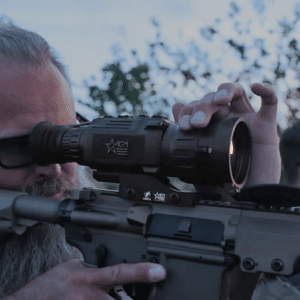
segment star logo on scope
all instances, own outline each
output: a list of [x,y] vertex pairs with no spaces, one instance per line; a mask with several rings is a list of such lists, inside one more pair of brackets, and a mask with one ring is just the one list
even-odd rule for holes
[[108,152],[106,153],[110,153],[111,151],[115,153],[116,155],[116,151],[115,148],[117,145],[118,144],[113,142],[115,141],[112,139],[111,139],[110,143],[106,143],[107,148],[108,146]]
[[124,141],[120,141],[114,142],[114,141],[113,137],[110,142],[111,143],[105,143],[108,148],[107,154],[111,153],[112,152],[116,154],[116,155],[127,156],[128,154],[128,145],[129,143]]

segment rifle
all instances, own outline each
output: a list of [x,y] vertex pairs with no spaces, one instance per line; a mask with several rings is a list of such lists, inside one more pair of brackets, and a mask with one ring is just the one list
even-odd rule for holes
[[[57,126],[45,121],[35,126],[29,137],[31,159],[38,164],[61,163],[73,161],[95,168],[94,178],[100,181],[119,183],[119,191],[87,189],[74,191],[73,197],[62,201],[10,191],[1,191],[0,229],[2,233],[22,233],[26,228],[40,222],[59,224],[65,227],[67,242],[82,251],[85,265],[89,267],[103,267],[123,263],[154,262],[162,264],[167,269],[167,279],[156,285],[156,299],[175,300],[190,299],[223,299],[227,289],[225,279],[235,267],[239,267],[242,272],[251,273],[264,272],[280,275],[291,275],[299,270],[299,247],[300,219],[298,213],[284,208],[298,206],[299,189],[275,185],[264,185],[243,189],[249,171],[251,158],[251,136],[247,125],[242,118],[234,118],[223,121],[214,118],[207,128],[194,130],[190,132],[181,132],[176,124],[170,124],[160,117],[105,118],[73,126]],[[153,286],[142,284],[124,287],[134,300],[146,299]],[[168,176],[177,177],[198,187],[192,192],[182,191],[171,185]],[[216,193],[216,186],[223,186],[226,182],[231,182],[231,193],[236,199],[231,202],[224,202],[224,195]]]

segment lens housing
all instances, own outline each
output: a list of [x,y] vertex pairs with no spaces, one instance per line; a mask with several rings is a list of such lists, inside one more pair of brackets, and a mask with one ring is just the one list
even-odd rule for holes
[[179,177],[182,181],[202,185],[220,185],[231,182],[238,189],[242,188],[246,181],[250,167],[251,155],[251,138],[250,131],[244,119],[240,118],[231,118],[224,120],[219,120],[215,115],[207,127],[199,129],[194,129],[190,131],[180,131],[178,124],[174,124],[170,125],[165,134],[162,143],[161,170],[170,177]]

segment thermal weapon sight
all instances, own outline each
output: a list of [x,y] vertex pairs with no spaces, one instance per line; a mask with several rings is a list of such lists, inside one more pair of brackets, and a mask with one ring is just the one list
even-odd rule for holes
[[[147,174],[162,177],[177,177],[187,183],[202,185],[219,185],[230,182],[238,189],[242,188],[246,181],[250,166],[251,156],[251,140],[250,131],[245,121],[241,118],[230,118],[221,120],[215,115],[207,127],[188,131],[182,131],[177,123],[171,123],[160,116],[147,117],[141,116],[134,118],[126,116],[98,118],[90,122],[69,126],[58,126],[46,121],[38,124],[34,127],[30,135],[29,143],[34,162],[41,165],[60,163],[75,162],[87,166],[105,173],[107,178],[108,174]],[[108,179],[113,181],[113,175]]]

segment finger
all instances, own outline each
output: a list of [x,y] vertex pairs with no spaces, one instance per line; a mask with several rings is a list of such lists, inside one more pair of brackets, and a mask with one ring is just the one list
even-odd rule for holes
[[251,86],[252,92],[261,97],[262,101],[261,107],[258,113],[261,117],[268,120],[272,120],[276,119],[278,100],[278,99],[271,85],[267,84],[263,85],[259,83],[256,83]]
[[172,110],[175,122],[178,122],[180,114],[181,109],[185,106],[183,103],[177,103],[173,105]]
[[173,106],[173,113],[175,121],[179,124],[181,130],[189,130],[193,127],[192,126],[190,122],[191,118],[195,111],[195,107],[200,103],[202,103],[206,101],[204,100],[216,93],[209,93],[202,99],[201,100],[193,101],[187,105],[183,105],[182,103],[178,103]]
[[227,83],[223,84],[218,87],[218,91],[214,99],[215,104],[219,106],[225,106],[226,104],[230,104],[230,111],[234,113],[255,113],[255,111],[251,105],[245,90],[242,85],[230,83]]
[[234,113],[242,113],[240,114],[247,113],[255,113],[255,111],[252,106],[250,102],[246,92],[243,86],[239,85],[236,85],[235,88],[234,96],[233,97],[230,104],[230,111]]
[[207,126],[210,121],[212,116],[216,111],[217,109],[214,104],[213,100],[216,93],[214,92],[206,95],[200,100],[195,102],[193,109],[193,113],[190,119],[190,125],[193,127],[197,128],[201,128]]
[[217,92],[214,97],[214,104],[217,106],[225,106],[229,104],[232,99],[234,94],[235,86],[233,83],[226,83],[219,85]]
[[213,101],[213,100],[215,93],[209,93],[204,96],[201,100],[195,101],[194,100],[193,106],[194,104],[193,109],[191,117],[189,121],[190,121],[190,127],[191,127],[199,128],[207,126],[211,118],[211,117],[215,112]]
[[211,100],[206,100],[209,99],[217,93],[215,92],[211,92],[207,94],[202,98],[202,99],[190,102],[189,105],[190,106],[194,107],[199,104],[206,101],[211,102]]
[[85,271],[92,273],[89,276],[89,283],[91,284],[100,285],[106,288],[107,292],[112,287],[125,285],[131,283],[151,283],[160,281],[164,279],[166,275],[166,271],[161,265],[150,263],[140,263],[136,264],[121,264],[109,267],[105,267],[100,269],[90,269]]
[[193,112],[194,107],[190,105],[182,107],[182,108],[179,115],[178,122],[179,125],[181,130],[190,130],[191,128],[190,119]]

